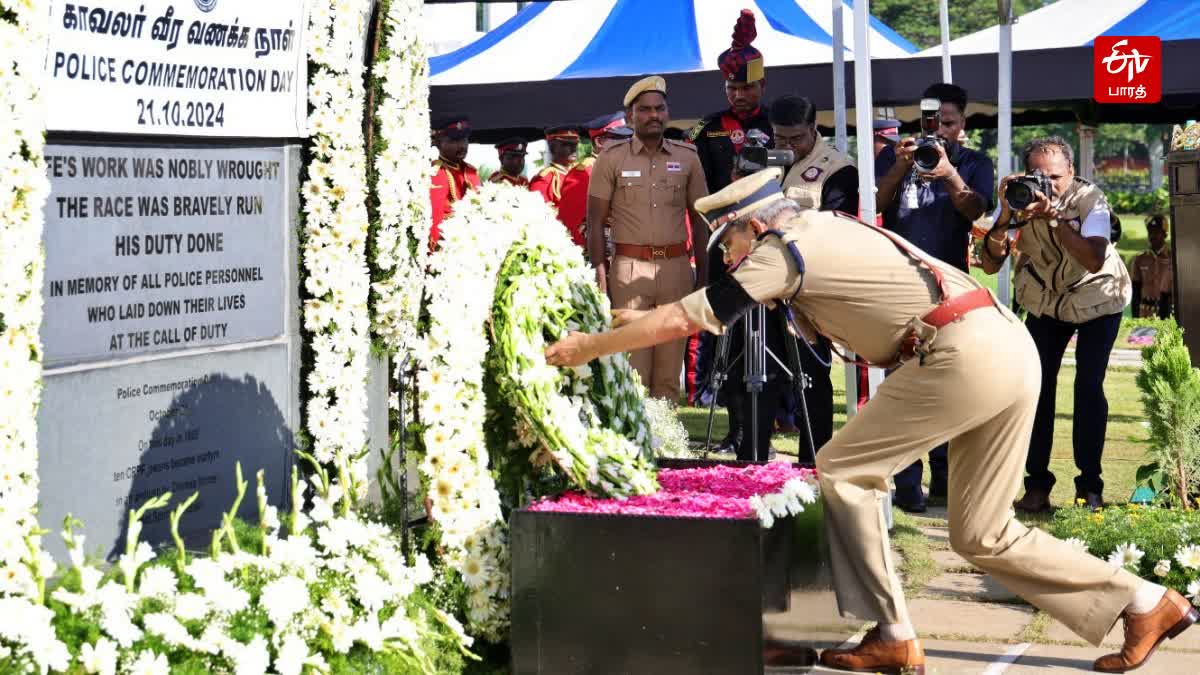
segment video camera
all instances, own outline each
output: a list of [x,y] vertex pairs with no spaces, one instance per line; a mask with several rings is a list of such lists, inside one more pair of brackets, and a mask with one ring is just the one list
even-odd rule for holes
[[735,156],[733,169],[736,174],[747,176],[772,166],[786,168],[795,163],[795,153],[790,150],[777,150],[767,148],[768,138],[765,133],[758,129],[751,129],[746,133],[747,139],[740,152]]
[[922,136],[917,142],[917,146],[913,155],[914,164],[921,172],[930,172],[934,170],[940,161],[940,154],[937,149],[937,145],[946,146],[946,141],[937,134],[941,123],[941,101],[933,98],[921,99],[920,103]]
[[1049,177],[1045,175],[1039,170],[1034,170],[1025,176],[1011,180],[1006,187],[1003,197],[1011,209],[1020,211],[1024,210],[1037,201],[1036,193],[1040,192],[1050,198],[1053,194],[1053,186]]

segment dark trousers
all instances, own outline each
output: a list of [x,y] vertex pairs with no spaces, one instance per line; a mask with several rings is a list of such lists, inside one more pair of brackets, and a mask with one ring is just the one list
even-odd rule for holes
[[1025,489],[1051,489],[1057,480],[1049,470],[1055,422],[1057,380],[1064,352],[1073,334],[1078,333],[1075,355],[1076,367],[1072,437],[1075,463],[1080,474],[1075,478],[1076,492],[1103,494],[1101,461],[1108,419],[1108,404],[1103,387],[1110,354],[1120,327],[1121,317],[1119,313],[1098,318],[1083,324],[1073,324],[1046,317],[1027,316],[1026,326],[1037,347],[1041,363],[1042,383],[1026,464]]
[[[737,367],[725,387],[731,389],[737,402],[731,404],[731,430],[733,426],[732,414],[735,409],[743,438],[738,449],[738,458],[748,460],[757,457],[760,462],[766,460],[779,408],[795,407],[795,424],[800,427],[798,453],[802,461],[815,457],[817,451],[831,439],[833,434],[833,390],[830,365],[830,347],[824,339],[818,339],[818,343],[812,345],[815,356],[802,343],[798,344],[800,368],[811,381],[811,386],[804,388],[805,402],[815,447],[810,448],[798,394],[787,377],[770,358],[768,381],[759,397],[757,414],[758,422],[758,438],[751,439],[752,402],[745,386],[744,377],[737,377]],[[786,333],[774,313],[769,311],[767,315],[768,329],[768,342],[773,353],[787,365]],[[778,331],[777,339],[771,339],[771,331]]]
[[[924,501],[924,496],[921,490],[921,483],[924,467],[922,460],[918,459],[909,466],[897,473],[894,477],[896,488],[896,499],[907,504],[912,503],[920,503]],[[945,496],[948,476],[948,444],[941,444],[930,451],[928,456],[930,469],[930,493],[934,495]]]

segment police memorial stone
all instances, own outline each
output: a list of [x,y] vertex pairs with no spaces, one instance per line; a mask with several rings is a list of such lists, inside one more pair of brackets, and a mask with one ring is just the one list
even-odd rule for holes
[[[299,35],[303,20],[302,0],[148,2],[132,3],[109,0],[82,5],[53,1],[46,71],[49,138],[45,158],[52,191],[45,207],[44,395],[38,419],[43,523],[53,525],[69,513],[86,521],[90,551],[112,557],[121,550],[127,514],[150,498],[171,491],[173,505],[201,492],[182,524],[190,545],[200,545],[235,498],[235,463],[250,477],[265,469],[269,502],[284,506],[299,418],[299,350],[296,232],[300,168],[298,138],[303,137],[306,73]],[[170,539],[165,509],[149,513],[142,537],[157,544]],[[241,515],[255,517],[254,499],[245,500]]]

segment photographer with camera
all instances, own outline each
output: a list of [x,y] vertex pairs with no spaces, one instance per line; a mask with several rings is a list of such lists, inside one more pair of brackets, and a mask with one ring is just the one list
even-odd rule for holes
[[1013,245],[1008,234],[1012,229],[1021,232],[1016,246],[1022,255],[1014,277],[1015,297],[1028,314],[1025,324],[1037,347],[1041,366],[1041,387],[1026,464],[1025,495],[1013,505],[1026,513],[1051,511],[1050,494],[1056,478],[1049,470],[1054,428],[1057,378],[1064,352],[1072,336],[1077,334],[1073,430],[1074,459],[1080,475],[1075,479],[1076,496],[1093,509],[1102,506],[1101,460],[1107,424],[1108,406],[1103,387],[1109,357],[1120,326],[1122,312],[1132,296],[1130,276],[1110,240],[1112,230],[1109,207],[1101,189],[1074,174],[1072,149],[1068,142],[1058,136],[1032,140],[1022,152],[1027,174],[1013,174],[1001,180],[999,206],[980,258],[987,273],[998,271]]
[[[883,227],[900,235],[930,255],[963,271],[968,272],[967,248],[973,222],[990,209],[994,182],[994,170],[990,159],[982,153],[964,147],[959,140],[966,123],[967,92],[954,84],[938,83],[925,89],[921,103],[922,137],[906,139],[894,147],[884,148],[877,157],[875,169],[878,180],[877,204],[883,215]],[[926,500],[921,488],[922,462],[918,460],[895,476],[895,504],[907,512],[924,512]],[[948,468],[946,444],[930,451],[930,499],[945,500]]]

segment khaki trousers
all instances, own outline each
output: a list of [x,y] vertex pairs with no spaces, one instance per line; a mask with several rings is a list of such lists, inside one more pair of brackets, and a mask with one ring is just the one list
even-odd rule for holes
[[1095,646],[1099,644],[1132,599],[1141,580],[1015,519],[1012,504],[1019,490],[1040,386],[1040,367],[1036,349],[1027,331],[1007,309],[980,309],[940,330],[923,365],[911,359],[883,382],[876,395],[817,454],[839,608],[842,614],[887,623],[908,623],[909,616],[892,557],[881,503],[890,477],[938,444],[949,441],[948,519],[951,548],[1013,592],[1048,613]]
[[[648,261],[617,255],[611,263],[608,283],[612,307],[616,309],[651,309],[677,301],[692,291],[694,285],[692,268],[687,256]],[[630,362],[653,398],[664,398],[674,403],[680,398],[680,377],[686,345],[686,338],[629,353]]]

